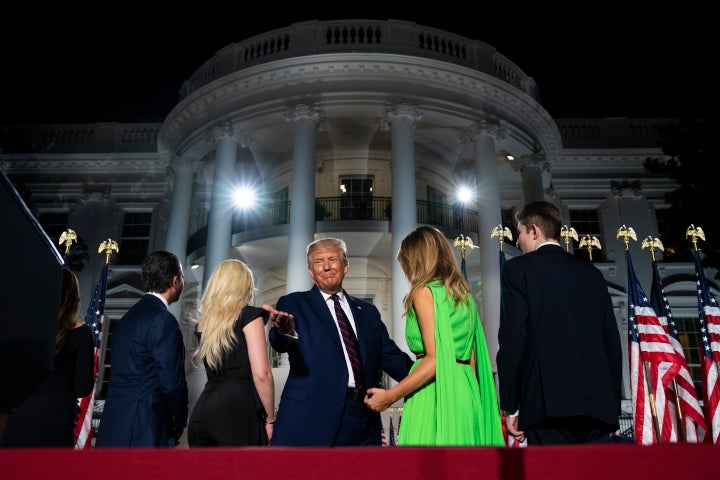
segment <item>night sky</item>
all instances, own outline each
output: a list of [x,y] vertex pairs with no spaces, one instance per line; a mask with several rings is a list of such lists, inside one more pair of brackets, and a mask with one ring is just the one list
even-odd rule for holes
[[175,105],[182,82],[223,46],[300,21],[343,19],[403,19],[486,42],[511,60],[538,83],[542,103],[553,117],[648,117],[678,115],[682,109],[696,108],[698,93],[709,91],[711,68],[717,68],[716,30],[707,6],[690,8],[692,1],[665,8],[648,2],[648,11],[626,10],[634,2],[570,3],[564,9],[556,6],[559,2],[535,2],[534,6],[523,6],[521,2],[495,2],[506,6],[494,6],[487,2],[437,2],[423,7],[405,2],[404,8],[387,6],[392,2],[362,2],[321,10],[315,2],[262,2],[252,5],[236,1],[230,6],[212,2],[166,4],[161,9],[152,2],[93,3],[16,4],[14,13],[4,12],[0,40],[0,124],[24,123],[161,122]]

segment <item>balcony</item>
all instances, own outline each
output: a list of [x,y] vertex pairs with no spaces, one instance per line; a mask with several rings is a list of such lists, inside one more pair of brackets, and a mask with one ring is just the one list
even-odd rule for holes
[[[345,197],[325,197],[315,199],[315,221],[320,222],[349,221],[371,221],[386,222],[391,221],[392,197],[351,198]],[[448,238],[454,238],[461,233],[470,234],[478,232],[478,212],[464,207],[417,200],[417,223],[435,226],[443,231]],[[282,202],[268,205],[256,210],[238,213],[233,217],[232,234],[240,233],[289,224],[290,202]],[[188,254],[206,246],[207,224],[190,235],[187,246]]]

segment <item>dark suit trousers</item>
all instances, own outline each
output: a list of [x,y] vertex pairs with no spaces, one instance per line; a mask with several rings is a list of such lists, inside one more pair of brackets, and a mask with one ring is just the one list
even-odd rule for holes
[[525,427],[524,431],[527,438],[528,445],[553,445],[576,444],[610,442],[610,433],[616,430],[615,428],[597,420],[587,417],[568,417],[564,418],[559,418],[549,419],[542,423]]
[[356,399],[346,398],[345,405],[339,430],[333,443],[333,446],[357,446],[380,445],[379,439],[375,439],[371,421],[371,410],[365,405],[362,396]]

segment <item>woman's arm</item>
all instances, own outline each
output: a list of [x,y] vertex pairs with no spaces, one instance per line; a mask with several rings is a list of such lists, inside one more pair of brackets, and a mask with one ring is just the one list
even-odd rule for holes
[[432,293],[429,288],[424,287],[417,290],[412,299],[414,309],[416,313],[425,349],[425,355],[410,374],[389,390],[374,388],[369,389],[365,401],[369,408],[375,411],[383,411],[400,399],[413,392],[435,378],[436,372],[436,357],[434,303]]
[[267,346],[265,338],[265,331],[262,317],[258,317],[246,325],[243,329],[245,335],[252,374],[254,383],[262,404],[267,415],[266,426],[269,440],[272,435],[272,427],[275,421],[274,402],[274,381],[267,354]]

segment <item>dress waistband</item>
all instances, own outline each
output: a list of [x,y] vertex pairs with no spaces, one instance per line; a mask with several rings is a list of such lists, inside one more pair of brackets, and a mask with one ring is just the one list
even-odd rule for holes
[[[466,360],[458,359],[457,358],[455,359],[456,363],[468,365],[470,364],[470,360]],[[416,357],[418,359],[424,358],[425,356],[425,354],[417,354]]]

